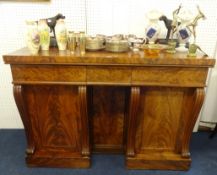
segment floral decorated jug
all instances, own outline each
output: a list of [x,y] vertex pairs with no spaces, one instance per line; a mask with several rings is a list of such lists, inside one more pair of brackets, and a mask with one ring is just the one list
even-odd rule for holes
[[64,19],[59,19],[59,21],[58,19],[55,27],[55,31],[57,43],[59,50],[66,50],[67,44],[67,32],[65,24]]
[[32,54],[37,54],[39,50],[40,46],[40,38],[38,28],[37,22],[33,21],[26,21],[27,30],[26,33],[26,43],[29,50]]
[[50,29],[48,25],[47,24],[46,20],[42,19],[43,20],[39,20],[38,27],[39,32],[40,36],[40,40],[41,50],[49,50],[50,42]]
[[154,10],[150,11],[147,15],[148,20],[149,18],[149,23],[146,29],[146,38],[148,39],[149,43],[150,44],[154,44],[158,37],[160,32],[160,27],[158,23],[159,19],[162,15],[159,11]]

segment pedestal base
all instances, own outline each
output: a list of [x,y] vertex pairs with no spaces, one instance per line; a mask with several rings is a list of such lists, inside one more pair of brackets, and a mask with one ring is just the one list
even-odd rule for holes
[[69,158],[65,157],[66,158],[58,157],[60,158],[54,157],[39,157],[30,156],[26,157],[26,164],[30,167],[49,167],[66,168],[90,168],[90,158],[88,157]]
[[128,169],[149,169],[157,170],[155,169],[162,170],[188,170],[190,167],[191,163],[191,159],[189,158],[182,158],[180,155],[176,154],[169,154],[155,155],[152,153],[144,155],[138,155],[135,157],[127,157],[126,161],[126,165]]

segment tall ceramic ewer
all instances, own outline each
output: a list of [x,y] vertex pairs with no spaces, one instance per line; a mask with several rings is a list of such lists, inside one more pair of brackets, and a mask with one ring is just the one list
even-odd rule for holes
[[154,44],[157,39],[160,32],[160,27],[158,23],[159,19],[162,15],[163,14],[158,11],[154,10],[150,11],[147,15],[148,20],[149,18],[149,23],[146,29],[146,38],[148,39],[149,43],[150,44]]
[[58,19],[55,27],[55,31],[56,35],[57,43],[59,50],[66,50],[67,44],[67,30],[65,24],[64,19],[59,19],[59,21]]
[[179,14],[177,15],[179,16],[177,16],[180,21],[181,24],[177,27],[177,36],[179,43],[179,47],[175,49],[177,50],[175,51],[182,52],[186,52],[189,50],[186,47],[186,43],[189,41],[191,34],[190,28],[188,26],[191,21],[193,18],[193,16],[191,12],[187,9],[183,9],[185,8],[181,9]]
[[33,54],[37,54],[39,50],[40,46],[40,38],[38,28],[37,22],[33,21],[26,21],[26,29],[27,27],[26,34],[26,43],[28,48],[32,55]]
[[40,19],[42,20],[39,20],[38,24],[38,28],[40,36],[40,40],[41,50],[49,50],[50,42],[50,28],[49,28],[45,19]]

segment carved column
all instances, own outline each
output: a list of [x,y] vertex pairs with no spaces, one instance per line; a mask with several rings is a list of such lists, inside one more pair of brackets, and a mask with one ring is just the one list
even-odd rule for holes
[[193,129],[198,117],[200,111],[204,100],[205,93],[203,88],[196,88],[194,93],[193,102],[191,113],[188,119],[187,125],[185,126],[183,142],[182,143],[182,157],[189,158],[190,158],[190,154],[189,147],[191,137]]
[[87,108],[87,90],[86,86],[79,86],[79,98],[80,106],[81,122],[81,138],[82,152],[82,156],[88,156],[90,155],[90,151],[89,136],[89,124]]
[[128,125],[127,132],[127,145],[126,152],[127,156],[132,157],[136,156],[135,155],[135,139],[136,125],[137,113],[139,105],[140,92],[140,88],[138,87],[131,87],[130,100],[128,116],[127,127]]
[[13,90],[15,101],[17,106],[23,123],[25,130],[27,141],[27,147],[26,151],[27,155],[29,155],[34,154],[35,148],[34,142],[33,139],[33,135],[32,131],[31,122],[29,118],[26,110],[26,106],[25,101],[23,95],[23,86],[21,85],[15,85],[13,86]]

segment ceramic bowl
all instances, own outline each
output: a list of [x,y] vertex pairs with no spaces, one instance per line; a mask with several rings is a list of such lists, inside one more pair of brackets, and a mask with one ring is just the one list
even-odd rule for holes
[[142,50],[144,51],[146,55],[155,56],[156,56],[162,51],[168,49],[168,45],[158,44],[146,44],[141,46],[141,50]]

